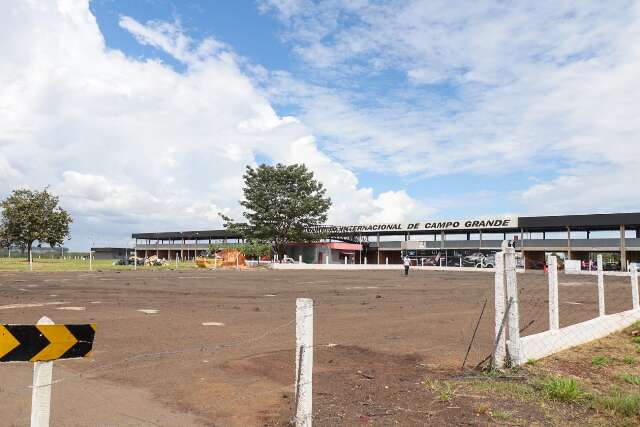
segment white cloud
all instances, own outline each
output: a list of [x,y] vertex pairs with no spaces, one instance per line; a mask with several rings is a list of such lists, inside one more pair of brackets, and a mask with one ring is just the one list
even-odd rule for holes
[[0,50],[3,56],[0,71],[0,195],[22,185],[36,188],[51,185],[75,217],[72,246],[86,249],[87,236],[101,244],[123,241],[130,232],[221,226],[217,211],[239,216],[237,201],[241,198],[241,177],[246,164],[254,164],[258,154],[279,162],[305,162],[325,184],[335,203],[330,215],[332,222],[352,222],[365,212],[381,210],[371,189],[360,188],[356,175],[319,150],[309,130],[295,117],[279,117],[268,100],[240,67],[240,61],[230,48],[211,38],[198,43],[185,35],[178,23],[140,23],[129,17],[122,17],[119,24],[141,43],[160,49],[184,64],[187,70],[179,72],[158,60],[131,58],[107,46],[86,1],[58,0],[50,2],[12,2],[0,17]]
[[[274,10],[284,25],[284,37],[305,64],[305,76],[278,76],[283,80],[304,80],[296,85],[275,81],[273,92],[281,95],[280,102],[298,104],[302,111],[300,116],[337,159],[356,169],[376,170],[382,162],[394,173],[416,177],[468,173],[494,177],[520,171],[523,176],[535,175],[542,183],[521,190],[518,209],[524,212],[556,213],[622,210],[637,210],[637,203],[625,195],[637,179],[640,97],[640,44],[630,42],[640,37],[640,3],[630,0],[591,2],[516,3],[505,7],[503,1],[465,2],[453,8],[447,0],[374,2],[351,2],[343,0],[320,2],[268,0],[262,3],[263,11]],[[390,88],[373,83],[362,89],[356,82],[385,77],[385,73],[400,73],[406,78]]]

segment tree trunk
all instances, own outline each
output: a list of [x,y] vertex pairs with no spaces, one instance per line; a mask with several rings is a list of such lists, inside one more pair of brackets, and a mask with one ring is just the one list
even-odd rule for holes
[[283,260],[285,256],[286,252],[286,244],[284,243],[276,243],[275,247],[279,260]]

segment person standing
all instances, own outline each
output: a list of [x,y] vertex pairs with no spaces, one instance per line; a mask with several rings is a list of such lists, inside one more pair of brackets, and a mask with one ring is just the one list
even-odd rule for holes
[[410,265],[410,259],[406,254],[403,260],[404,268],[404,275],[407,276],[408,276],[409,269]]

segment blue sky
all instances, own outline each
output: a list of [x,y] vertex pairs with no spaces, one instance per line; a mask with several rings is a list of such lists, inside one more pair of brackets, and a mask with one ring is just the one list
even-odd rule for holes
[[[127,30],[118,25],[122,15],[130,16],[140,22],[156,21],[179,22],[184,32],[194,39],[214,38],[231,46],[236,53],[252,63],[274,71],[285,71],[298,78],[339,90],[343,88],[356,97],[353,104],[364,109],[383,105],[396,95],[409,98],[405,106],[418,112],[424,107],[414,99],[424,96],[442,102],[459,97],[459,87],[447,81],[425,87],[411,87],[405,74],[393,69],[371,70],[333,82],[321,73],[308,77],[309,67],[293,52],[293,43],[288,42],[284,27],[273,10],[261,11],[257,1],[218,2],[154,0],[130,2],[98,0],[90,4],[109,47],[121,50],[130,56],[142,58],[160,58],[184,73],[184,67],[180,62],[152,47],[141,45]],[[527,171],[504,169],[501,179],[488,181],[489,176],[478,178],[475,174],[455,173],[434,177],[422,177],[413,174],[399,175],[385,171],[384,163],[380,163],[379,168],[356,170],[361,185],[373,188],[377,194],[402,188],[415,199],[431,199],[441,204],[443,210],[434,216],[471,216],[510,212],[514,209],[503,203],[493,207],[496,198],[510,198],[510,193],[527,185],[529,178]],[[273,102],[274,107],[280,115],[295,115],[301,111],[295,104]],[[482,193],[482,199],[473,204],[461,204],[448,201],[461,196],[472,197],[477,193]],[[541,170],[541,179],[553,176],[548,171]],[[268,161],[267,157],[259,157],[257,161]],[[322,147],[323,139],[318,137],[318,144]]]
[[329,218],[332,223],[402,221],[504,214],[555,214],[638,211],[630,189],[640,177],[638,148],[640,99],[640,48],[628,42],[640,37],[640,4],[633,1],[508,3],[499,1],[469,2],[454,9],[446,0],[324,0],[185,1],[55,0],[40,6],[18,1],[0,21],[0,46],[4,65],[0,71],[0,130],[0,197],[19,186],[52,188],[75,217],[70,247],[127,243],[131,232],[219,227],[219,212],[238,217],[243,167],[261,162],[306,163],[326,186],[334,202]]

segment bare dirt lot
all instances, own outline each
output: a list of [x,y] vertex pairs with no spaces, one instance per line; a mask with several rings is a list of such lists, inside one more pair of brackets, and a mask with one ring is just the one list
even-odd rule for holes
[[[52,426],[114,425],[221,426],[286,425],[291,418],[293,402],[295,319],[295,299],[302,296],[315,299],[314,414],[316,425],[429,425],[483,424],[491,419],[480,417],[470,405],[435,405],[440,391],[425,386],[425,378],[452,375],[459,370],[485,299],[488,303],[467,363],[472,367],[491,352],[493,329],[493,273],[415,272],[404,278],[399,271],[193,271],[121,271],[86,273],[0,273],[0,323],[34,323],[44,314],[58,323],[98,323],[92,358],[54,362]],[[28,363],[0,363],[0,426],[29,425],[32,365]],[[595,277],[560,276],[561,327],[597,316]],[[522,327],[529,325],[524,335],[544,330],[548,324],[546,277],[540,272],[519,275]],[[606,277],[607,313],[631,309],[628,278]]]

